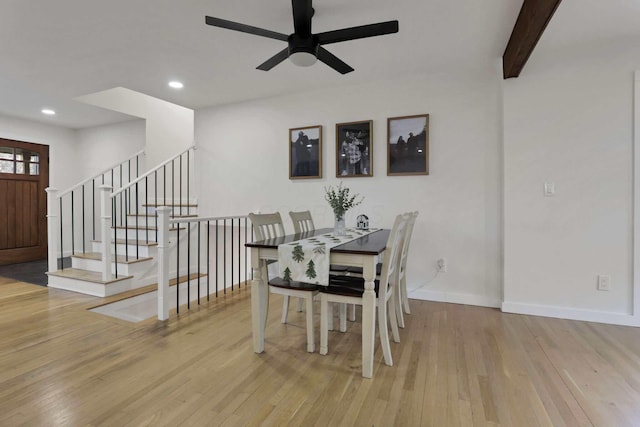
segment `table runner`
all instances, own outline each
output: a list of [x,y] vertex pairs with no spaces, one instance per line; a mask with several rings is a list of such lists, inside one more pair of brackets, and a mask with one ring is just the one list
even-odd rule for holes
[[330,249],[374,232],[379,229],[364,230],[351,228],[346,230],[346,236],[337,236],[333,233],[328,233],[284,244],[278,246],[278,254],[279,274],[284,280],[298,281],[326,286],[329,284],[330,257]]

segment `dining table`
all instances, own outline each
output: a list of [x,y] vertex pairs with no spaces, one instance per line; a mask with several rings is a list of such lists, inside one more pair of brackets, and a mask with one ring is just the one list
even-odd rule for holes
[[[376,266],[385,250],[390,231],[386,229],[381,229],[372,233],[359,237],[330,249],[330,263],[334,265],[362,267],[365,284],[362,308],[362,376],[366,378],[373,378],[373,369],[376,317],[376,297],[374,287],[374,281],[376,277]],[[278,261],[278,246],[282,244],[289,244],[295,241],[334,232],[332,228],[324,228],[311,231],[246,243],[246,247],[250,248],[253,277],[251,285],[252,333],[253,349],[255,353],[264,353],[265,330],[269,300],[268,277],[262,277],[263,268],[268,261]]]

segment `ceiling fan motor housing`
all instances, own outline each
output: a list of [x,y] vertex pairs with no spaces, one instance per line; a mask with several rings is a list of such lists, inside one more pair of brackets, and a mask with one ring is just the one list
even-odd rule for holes
[[313,35],[306,37],[301,37],[297,34],[293,33],[288,38],[288,46],[289,58],[295,65],[302,66],[311,66],[316,62],[319,44],[318,38]]

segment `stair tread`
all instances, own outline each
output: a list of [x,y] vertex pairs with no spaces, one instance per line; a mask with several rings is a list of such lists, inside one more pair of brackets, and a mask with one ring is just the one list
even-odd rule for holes
[[[117,255],[117,262],[123,264],[131,264],[145,261],[154,259],[152,257],[148,257],[134,258],[130,256],[128,261],[126,260],[126,256],[122,255]],[[98,252],[89,252],[91,253],[77,254],[73,255],[72,257],[83,259],[95,260],[102,261],[102,254]]]
[[[147,217],[154,218],[158,216],[155,214],[129,214],[126,216],[133,217],[137,217],[135,216],[142,217]],[[197,214],[191,214],[187,215],[170,215],[170,218],[192,218],[197,217]]]
[[[156,231],[158,227],[152,226],[147,227],[145,226],[140,226],[136,227],[132,224],[126,227],[124,226],[116,226],[111,228],[114,229],[118,229],[139,230],[143,230]],[[177,227],[171,227],[170,226],[169,231],[176,230],[177,230]],[[186,229],[186,227],[180,227],[180,229]]]
[[47,272],[46,275],[85,281],[107,285],[109,284],[118,282],[132,278],[134,276],[123,276],[106,281],[102,280],[102,273],[96,272],[74,268],[69,268],[53,272]]
[[192,207],[196,207],[199,205],[189,203],[185,204],[177,203],[168,203],[164,202],[166,203],[150,204],[142,204],[143,207]]
[[[147,242],[143,240],[137,240],[129,239],[125,241],[125,239],[117,239],[115,242],[119,244],[125,244],[143,246],[157,246],[157,242],[151,241]],[[103,243],[99,240],[92,240],[92,242],[97,243]],[[112,239],[111,243],[113,244],[114,242]]]

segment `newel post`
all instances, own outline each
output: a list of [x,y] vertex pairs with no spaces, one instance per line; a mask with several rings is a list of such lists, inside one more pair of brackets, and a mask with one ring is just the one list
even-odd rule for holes
[[57,202],[57,198],[58,190],[54,188],[49,187],[45,189],[47,196],[47,228],[48,250],[48,272],[54,272],[58,270],[58,254],[61,249],[59,247],[59,240],[57,237],[56,232],[58,225],[59,209],[59,205]]
[[169,243],[169,217],[172,208],[167,206],[157,207],[158,249],[158,259],[157,263],[158,269],[158,320],[167,320],[169,317],[169,260],[168,255]]
[[[113,188],[112,186],[104,185],[99,186],[100,192],[101,231],[102,251],[101,257],[102,261],[102,280],[106,282],[112,280],[112,259],[111,244],[112,212],[111,195]],[[114,244],[118,244],[115,241]]]

